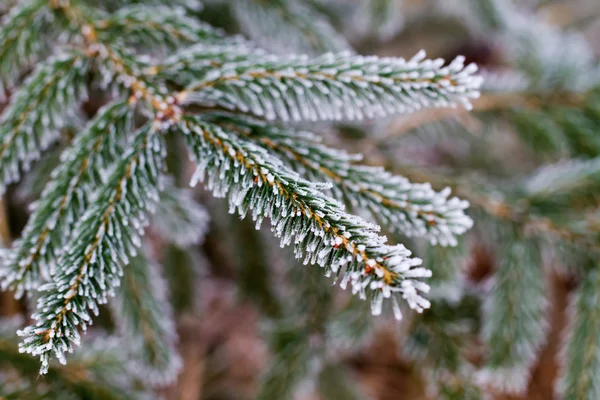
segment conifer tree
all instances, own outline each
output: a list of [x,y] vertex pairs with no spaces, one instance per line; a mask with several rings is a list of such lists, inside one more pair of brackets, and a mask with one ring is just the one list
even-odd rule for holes
[[[325,399],[364,399],[367,392],[353,381],[341,355],[374,339],[374,326],[390,315],[401,328],[402,357],[415,363],[433,399],[482,399],[486,393],[525,394],[534,367],[549,336],[551,297],[548,291],[549,258],[579,282],[569,310],[556,393],[564,399],[595,399],[598,392],[595,284],[597,280],[599,159],[600,67],[583,35],[554,28],[508,0],[438,1],[432,13],[394,0],[293,0],[175,1],[15,0],[2,5],[0,31],[0,89],[7,102],[0,118],[0,189],[11,204],[18,195],[31,202],[22,232],[4,238],[0,268],[0,286],[18,299],[28,319],[8,318],[0,329],[0,361],[17,373],[1,376],[0,395],[9,398],[153,398],[187,371],[177,332],[186,315],[197,315],[204,306],[197,299],[203,277],[231,262],[239,297],[251,303],[261,315],[272,356],[252,396],[261,399],[290,399],[302,392],[317,392]],[[390,41],[413,23],[430,16],[460,22],[468,34],[489,36],[504,52],[504,68],[481,69],[461,56],[427,59],[424,49],[407,58],[368,55],[368,44]],[[474,245],[493,249],[498,262],[483,284],[473,279],[467,268]],[[447,153],[446,169],[422,163],[417,154],[435,145]],[[502,133],[511,136],[514,148],[500,146]],[[482,344],[477,364],[472,353],[477,342]],[[511,161],[517,151],[529,162]]]

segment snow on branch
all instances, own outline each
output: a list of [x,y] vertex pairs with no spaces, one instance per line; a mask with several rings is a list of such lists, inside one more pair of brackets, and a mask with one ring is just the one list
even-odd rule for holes
[[470,109],[470,100],[479,96],[480,77],[474,75],[478,68],[474,64],[464,67],[464,57],[459,57],[444,67],[444,59],[426,60],[423,50],[407,61],[402,58],[380,58],[373,56],[355,56],[347,54],[328,54],[312,59],[304,56],[284,57],[270,56],[261,61],[229,65],[211,70],[204,78],[188,86],[181,96],[182,101],[212,106],[217,105],[230,109],[250,113],[268,120],[298,121],[305,120],[309,121],[371,118],[412,111],[425,107],[448,107],[460,104]]
[[421,259],[410,257],[411,252],[401,245],[392,246],[385,244],[385,238],[377,234],[378,227],[370,224],[358,217],[345,213],[338,202],[321,194],[330,185],[308,182],[262,148],[232,132],[194,117],[184,117],[179,126],[185,135],[192,158],[197,162],[198,166],[192,178],[192,185],[205,180],[208,188],[217,197],[229,196],[230,212],[236,212],[243,216],[250,212],[258,227],[264,218],[270,218],[273,233],[281,239],[281,246],[293,244],[296,256],[304,259],[305,264],[318,264],[325,268],[326,275],[341,276],[341,287],[351,283],[353,293],[357,293],[363,298],[371,298],[373,314],[380,314],[383,299],[392,297],[396,318],[402,317],[396,298],[397,293],[406,299],[410,307],[419,311],[429,307],[429,303],[418,292],[428,292],[429,286],[417,279],[431,276],[429,271],[423,268],[413,268],[421,264]]
[[73,344],[80,345],[80,329],[85,330],[91,322],[90,310],[95,316],[99,312],[98,305],[106,303],[108,296],[112,296],[119,283],[123,265],[128,265],[130,257],[135,257],[141,244],[140,236],[148,222],[148,215],[154,208],[154,204],[158,199],[158,183],[164,156],[164,144],[151,123],[138,130],[128,149],[105,183],[98,190],[96,197],[75,227],[73,236],[65,247],[68,251],[62,257],[51,282],[40,287],[41,295],[38,300],[38,308],[32,317],[36,322],[17,333],[24,338],[20,344],[21,351],[40,356],[42,362],[41,373],[46,373],[52,352],[60,361],[65,364],[65,352],[72,352]]

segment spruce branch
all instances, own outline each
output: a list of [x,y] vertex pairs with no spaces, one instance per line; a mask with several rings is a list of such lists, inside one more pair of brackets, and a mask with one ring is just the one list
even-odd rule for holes
[[564,339],[564,343],[561,352],[561,362],[562,366],[557,387],[557,391],[563,399],[590,400],[600,397],[600,342],[598,334],[600,327],[600,317],[598,304],[600,304],[598,288],[600,284],[600,273],[596,269],[587,271],[582,283],[576,294],[572,297],[569,308],[571,320]]
[[177,352],[176,343],[177,337],[173,315],[168,299],[166,283],[161,275],[158,265],[146,255],[149,251],[145,249],[124,268],[120,286],[114,299],[110,302],[120,334],[124,338],[130,353],[134,357],[131,362],[132,372],[145,382],[153,386],[163,386],[173,382],[182,366],[182,362]]
[[76,111],[75,104],[87,97],[86,79],[92,63],[88,56],[76,50],[53,57],[42,63],[12,97],[10,103],[0,118],[0,192],[4,191],[5,185],[15,182],[20,178],[20,171],[29,169],[31,163],[39,158],[41,152],[59,138],[61,129],[67,124],[68,119],[74,117]]
[[[396,298],[400,296],[419,312],[430,305],[420,294],[429,287],[418,279],[430,276],[428,269],[414,268],[421,263],[403,245],[388,246],[376,227],[343,211],[339,203],[320,193],[331,185],[310,183],[280,161],[271,145],[191,115],[193,108],[183,108],[195,102],[233,108],[270,119],[331,119],[372,117],[421,107],[465,104],[478,95],[479,80],[472,65],[465,68],[461,58],[444,67],[443,60],[423,61],[424,53],[409,60],[329,54],[316,59],[264,57],[243,41],[221,40],[221,34],[208,28],[204,31],[177,11],[148,15],[149,9],[139,5],[108,16],[75,2],[50,1],[51,9],[69,22],[69,33],[79,35],[75,42],[84,47],[80,55],[90,64],[87,71],[99,71],[101,88],[115,87],[130,97],[120,103],[123,110],[135,104],[151,121],[139,130],[118,162],[113,154],[108,158],[89,136],[99,135],[98,120],[93,121],[68,154],[35,210],[49,210],[33,215],[28,233],[31,256],[18,260],[27,268],[14,285],[34,286],[27,276],[31,261],[55,265],[51,281],[42,286],[34,324],[19,332],[23,339],[20,350],[41,357],[43,374],[47,372],[52,354],[65,363],[65,352],[71,352],[98,309],[117,288],[122,274],[139,274],[136,280],[124,282],[123,290],[141,284],[145,275],[148,289],[138,290],[139,297],[123,295],[120,305],[130,311],[144,311],[143,307],[126,306],[124,302],[148,303],[145,297],[155,291],[148,271],[123,270],[140,245],[140,237],[157,200],[164,147],[158,133],[174,127],[184,133],[193,156],[199,165],[193,180],[207,179],[209,188],[219,197],[228,194],[231,211],[244,215],[251,209],[258,226],[265,216],[270,219],[274,231],[284,245],[294,243],[296,255],[307,263],[323,265],[327,274],[339,276],[344,287],[351,282],[353,292],[371,300],[373,314],[381,313],[383,299],[391,297],[396,318],[402,317]],[[221,47],[205,45],[174,55],[165,66],[158,62],[154,66],[122,44],[145,45],[162,41],[174,47],[189,41],[201,41],[207,31],[207,42],[217,38]],[[305,144],[331,170],[342,168],[331,160],[334,156],[315,144]],[[153,358],[159,341],[148,339],[149,328],[142,328],[143,350]],[[366,184],[364,169],[349,166],[343,173],[355,174],[360,182]],[[186,91],[167,94],[167,83],[187,85]],[[200,211],[186,210],[184,219],[199,221]],[[105,138],[117,147],[120,143],[112,136],[119,128]],[[387,191],[390,187],[369,188],[369,192]],[[79,189],[94,195],[79,198]],[[55,238],[61,246],[47,248]],[[17,160],[26,166],[31,160],[26,158]],[[101,177],[101,171],[108,168],[110,175]],[[148,376],[158,377],[156,368]],[[94,148],[82,143],[85,137]],[[146,327],[159,322],[155,317]],[[392,177],[380,171],[382,179]],[[109,117],[117,127],[118,118]],[[49,230],[58,226],[56,236]]]
[[443,59],[425,60],[425,52],[420,52],[411,59],[367,57],[344,54],[328,54],[312,59],[305,57],[266,57],[265,61],[236,64],[212,70],[202,79],[188,86],[180,98],[185,103],[197,103],[210,106],[218,105],[230,109],[250,113],[268,120],[279,119],[285,121],[310,121],[373,118],[398,113],[410,112],[423,107],[442,107],[460,104],[470,109],[469,99],[478,98],[481,79],[473,74],[478,70],[474,64],[464,67],[464,58],[459,57],[445,67]]
[[119,282],[123,265],[127,265],[130,258],[136,255],[141,242],[140,236],[148,222],[148,213],[152,211],[158,198],[158,181],[164,154],[164,146],[152,123],[139,129],[128,149],[104,185],[99,188],[96,197],[82,217],[66,247],[67,251],[61,258],[52,281],[40,287],[41,295],[38,301],[38,311],[32,316],[36,323],[18,332],[24,339],[20,344],[21,351],[40,356],[42,362],[41,373],[48,372],[48,364],[52,351],[61,362],[66,363],[64,352],[72,352],[74,344],[79,345],[80,339],[79,329],[85,330],[92,320],[89,312],[98,315],[98,305],[106,303],[107,297],[112,295]]
[[[164,148],[156,133],[166,129],[179,118],[179,108],[162,95],[163,88],[155,85],[139,73],[137,60],[118,47],[110,47],[98,42],[96,31],[89,25],[82,25],[81,30],[84,40],[90,45],[86,53],[100,61],[99,66],[105,69],[104,79],[115,77],[118,83],[133,94],[128,101],[131,105],[141,100],[149,109],[154,121],[139,130],[124,158],[119,161],[107,182],[99,188],[94,200],[75,228],[73,238],[67,242],[68,253],[61,257],[52,281],[39,288],[44,293],[38,300],[38,311],[32,317],[38,322],[18,332],[25,338],[21,344],[22,351],[39,355],[42,362],[41,373],[46,373],[52,351],[62,363],[66,362],[64,353],[73,351],[73,343],[78,345],[80,340],[79,327],[84,329],[92,322],[88,311],[98,314],[98,304],[103,304],[118,285],[122,266],[127,264],[130,256],[135,256],[137,247],[141,244],[140,234],[147,223],[148,215],[158,197],[158,175],[161,168]],[[87,16],[82,9],[66,4],[61,6],[73,21],[85,23]]]
[[327,54],[317,58],[295,57],[281,58],[273,56],[260,63],[250,62],[213,70],[202,79],[190,85],[180,96],[185,103],[198,103],[211,106],[218,105],[226,108],[248,112],[268,120],[298,121],[303,120],[311,121],[371,118],[395,113],[410,112],[423,107],[441,107],[461,104],[470,109],[469,99],[477,97],[481,79],[473,75],[478,68],[473,64],[465,67],[461,56],[447,66],[443,66],[444,60],[424,60],[425,52],[420,52],[408,62],[401,58],[384,58]]
[[102,171],[107,169],[120,155],[122,150],[120,144],[131,129],[132,108],[127,102],[117,101],[101,109],[96,117],[75,140],[74,144],[63,152],[60,165],[52,172],[52,180],[46,186],[39,200],[31,205],[33,212],[20,237],[9,253],[9,259],[5,260],[2,272],[2,287],[14,290],[17,298],[21,297],[24,292],[37,288],[43,281],[47,281],[55,268],[55,264],[71,236],[72,230],[92,200],[91,195],[97,187],[103,183]]
[[230,212],[237,212],[243,217],[251,210],[253,219],[259,227],[265,217],[270,218],[273,232],[280,238],[282,246],[294,243],[294,249],[298,259],[304,257],[304,264],[318,264],[324,267],[327,274],[343,275],[341,286],[345,288],[350,281],[354,292],[366,299],[368,291],[374,314],[380,314],[383,298],[392,298],[396,317],[400,319],[401,315],[395,294],[401,294],[408,302],[410,307],[419,311],[429,307],[429,302],[419,295],[418,291],[428,292],[428,285],[415,279],[430,276],[430,272],[422,268],[411,268],[421,263],[420,259],[410,258],[410,252],[402,245],[391,246],[385,244],[385,238],[377,235],[377,228],[358,217],[346,214],[338,202],[321,194],[329,185],[311,183],[285,167],[282,162],[263,149],[231,132],[197,118],[184,116],[179,128],[185,135],[191,155],[198,165],[191,184],[206,180],[208,189],[217,197],[229,196]]
[[495,275],[494,285],[491,293],[484,303],[483,339],[489,351],[485,368],[479,374],[480,382],[509,393],[519,393],[526,389],[530,375],[530,369],[535,361],[539,350],[546,340],[547,323],[545,314],[548,304],[537,244],[523,239],[509,240],[498,270]]
[[429,183],[415,184],[401,176],[390,174],[380,167],[374,167],[357,164],[362,160],[362,155],[348,153],[328,147],[320,142],[320,138],[313,134],[279,127],[247,118],[228,117],[224,115],[215,117],[215,122],[233,130],[237,130],[285,161],[287,165],[301,174],[306,180],[331,183],[334,197],[348,202],[356,209],[366,210],[380,223],[392,231],[398,230],[408,236],[425,237],[434,245],[453,246],[457,244],[457,236],[465,233],[472,225],[472,220],[463,213],[470,204],[455,197],[449,198],[450,190],[448,187],[441,192],[434,191]]

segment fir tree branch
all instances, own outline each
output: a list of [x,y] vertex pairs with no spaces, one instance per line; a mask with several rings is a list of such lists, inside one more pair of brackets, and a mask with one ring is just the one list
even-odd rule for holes
[[113,103],[100,110],[97,116],[76,139],[74,144],[63,152],[60,165],[53,172],[51,181],[45,188],[40,199],[32,204],[33,212],[20,238],[13,246],[10,252],[10,259],[5,261],[2,272],[2,287],[14,289],[17,299],[26,291],[37,288],[42,282],[48,280],[63,249],[71,237],[72,230],[91,202],[90,195],[98,185],[103,183],[102,173],[113,161],[118,159],[122,149],[120,143],[131,129],[132,110],[129,104],[121,101]]
[[202,79],[188,86],[180,97],[187,102],[211,106],[215,105],[251,113],[269,120],[280,119],[284,121],[359,119],[413,111],[422,107],[442,107],[460,104],[470,109],[469,99],[478,97],[481,78],[473,75],[478,68],[473,64],[463,67],[464,58],[459,57],[447,66],[443,66],[444,60],[424,60],[425,52],[420,52],[408,61],[401,59],[327,54],[314,59],[302,57],[280,58],[274,56],[266,58],[262,63],[251,62],[214,69]]
[[489,352],[486,365],[479,375],[480,382],[509,393],[519,393],[526,389],[530,375],[530,369],[535,361],[539,350],[546,340],[547,321],[545,315],[548,301],[547,300],[537,243],[516,238],[509,241],[495,277],[494,286],[484,305],[483,338]]
[[183,111],[179,105],[178,97],[168,95],[163,82],[151,78],[153,74],[143,73],[144,69],[148,69],[148,64],[118,45],[109,46],[95,41],[97,37],[93,28],[88,26],[86,38],[91,42],[87,52],[100,61],[98,66],[102,71],[104,86],[115,83],[119,89],[123,89],[130,94],[129,103],[136,103],[141,102],[145,107],[140,108],[145,112],[147,117],[153,119],[154,128],[158,130],[165,130],[180,120]]
[[583,400],[592,400],[600,397],[600,384],[598,380],[600,376],[600,342],[598,334],[600,330],[600,314],[598,305],[600,301],[598,288],[600,284],[600,274],[598,270],[594,269],[588,271],[580,287],[570,303],[570,311],[571,321],[566,334],[561,354],[562,368],[557,386],[557,390],[563,399]]
[[57,8],[62,9],[65,17],[74,25],[78,27],[81,38],[87,46],[85,53],[96,58],[97,66],[101,73],[103,81],[101,86],[106,88],[115,79],[121,87],[126,89],[131,93],[130,102],[136,102],[142,99],[150,107],[152,116],[156,125],[162,125],[159,129],[166,129],[169,125],[178,120],[181,111],[176,103],[176,99],[165,95],[166,90],[162,82],[158,83],[151,79],[149,74],[142,71],[148,64],[119,44],[113,43],[104,43],[93,23],[94,19],[94,13],[84,7],[79,7],[67,1],[58,3]]
[[[107,295],[112,295],[114,287],[118,286],[121,264],[127,264],[130,256],[136,255],[135,247],[140,245],[140,237],[136,231],[142,232],[147,220],[147,215],[157,197],[158,177],[164,150],[156,131],[167,129],[178,116],[179,109],[159,93],[162,89],[152,86],[135,74],[137,68],[116,48],[111,48],[96,42],[97,36],[95,30],[88,25],[82,25],[82,34],[90,46],[87,53],[109,64],[106,76],[116,76],[121,85],[133,92],[128,103],[135,103],[141,99],[150,106],[155,121],[140,130],[124,158],[119,162],[108,181],[99,190],[96,198],[75,229],[75,234],[66,247],[70,251],[62,257],[52,282],[39,289],[45,292],[39,299],[37,313],[32,317],[38,322],[19,332],[25,338],[21,344],[22,351],[39,355],[42,362],[41,373],[47,372],[50,353],[54,353],[61,362],[65,362],[64,353],[73,351],[73,343],[79,344],[79,325],[83,330],[91,321],[88,311],[98,314],[98,305],[107,302]],[[81,9],[73,8],[66,4],[65,13],[72,14],[75,19],[85,21],[86,16]]]
[[153,386],[163,386],[173,382],[182,366],[176,347],[177,335],[172,311],[168,300],[166,283],[161,275],[158,265],[148,257],[144,255],[148,251],[143,251],[123,270],[124,274],[116,296],[111,302],[114,317],[122,337],[124,337],[130,353],[134,358],[131,363],[132,367],[132,372],[145,382]]
[[453,246],[457,244],[457,236],[466,232],[472,225],[472,220],[463,213],[469,204],[456,198],[449,198],[450,188],[445,189],[441,192],[435,192],[428,183],[422,184],[413,184],[403,177],[386,172],[383,168],[356,164],[363,158],[358,154],[354,155],[322,145],[314,134],[280,128],[250,119],[232,118],[225,116],[215,116],[215,122],[230,129],[239,131],[286,162],[292,168],[303,175],[307,180],[331,183],[334,197],[348,202],[356,209],[366,210],[379,222],[392,231],[399,230],[408,236],[425,237],[434,245]]
[[59,137],[60,130],[74,114],[76,102],[86,99],[87,93],[86,80],[91,64],[90,58],[80,52],[72,51],[52,58],[41,64],[25,83],[13,96],[10,103],[0,118],[0,192],[4,190],[4,185],[17,181],[20,177],[20,169],[27,170],[33,160],[37,160],[41,152]]
[[148,221],[148,215],[158,198],[158,180],[164,154],[164,148],[153,124],[147,124],[137,132],[133,141],[105,184],[98,189],[97,196],[77,225],[72,238],[67,245],[68,252],[62,257],[53,281],[40,287],[42,294],[38,301],[38,311],[32,316],[36,323],[18,332],[24,338],[20,345],[21,351],[40,356],[42,362],[41,373],[46,373],[52,351],[62,363],[66,362],[64,352],[72,352],[74,342],[77,346],[80,341],[79,329],[85,329],[91,322],[90,311],[98,315],[98,305],[105,303],[119,282],[122,266],[129,264],[129,258],[137,254],[136,247],[140,247],[140,235]]
[[421,263],[419,259],[410,258],[410,252],[403,245],[391,246],[385,244],[385,238],[377,235],[376,228],[360,218],[345,213],[337,202],[323,195],[321,191],[328,186],[308,182],[282,164],[263,149],[216,125],[211,124],[194,117],[184,117],[179,126],[185,135],[190,151],[198,166],[192,178],[192,185],[207,178],[207,187],[219,198],[229,193],[230,211],[245,216],[250,209],[258,227],[266,216],[270,218],[273,231],[281,240],[282,246],[294,243],[296,256],[304,259],[304,263],[317,263],[325,268],[327,274],[343,275],[342,288],[351,280],[353,291],[366,298],[368,289],[374,314],[380,314],[383,298],[392,297],[396,316],[400,319],[400,311],[393,293],[401,293],[412,308],[421,311],[429,306],[428,302],[419,295],[418,291],[428,292],[428,285],[412,279],[431,276],[429,271],[421,268],[410,268]]

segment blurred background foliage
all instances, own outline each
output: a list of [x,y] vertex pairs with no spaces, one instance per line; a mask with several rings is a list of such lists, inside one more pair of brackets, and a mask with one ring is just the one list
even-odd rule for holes
[[[600,70],[600,3],[596,0],[304,0],[205,0],[203,9],[189,4],[189,13],[233,33],[246,35],[270,52],[318,54],[332,50],[409,57],[423,47],[430,56],[450,59],[461,53],[481,67],[486,78],[481,98],[474,102],[474,113],[456,109],[431,109],[405,116],[350,125],[325,123],[316,130],[327,142],[365,155],[367,164],[381,165],[416,182],[431,182],[437,190],[449,186],[457,196],[469,201],[475,225],[456,248],[441,248],[390,233],[393,242],[411,243],[432,271],[431,309],[421,315],[408,311],[400,324],[387,316],[371,318],[368,304],[331,285],[318,268],[302,266],[266,232],[254,230],[253,223],[228,214],[226,206],[199,189],[192,195],[207,207],[211,225],[201,246],[187,246],[185,224],[171,227],[182,240],[170,245],[153,234],[151,252],[162,266],[176,318],[183,369],[174,385],[151,391],[128,374],[120,343],[103,339],[103,333],[117,329],[109,316],[102,319],[68,366],[53,366],[47,378],[37,378],[38,360],[18,353],[13,329],[21,317],[28,315],[29,304],[3,293],[0,309],[6,318],[0,327],[0,395],[7,399],[62,399],[163,398],[192,400],[263,399],[335,400],[374,399],[600,399],[600,279]],[[17,236],[27,217],[27,204],[37,197],[60,153],[60,144],[37,164],[27,180],[10,189],[4,199],[0,232],[6,245]],[[184,183],[192,169],[181,157],[171,157],[168,168]],[[104,101],[91,96],[81,115],[91,115]],[[176,149],[182,145],[174,140],[168,145]]]

